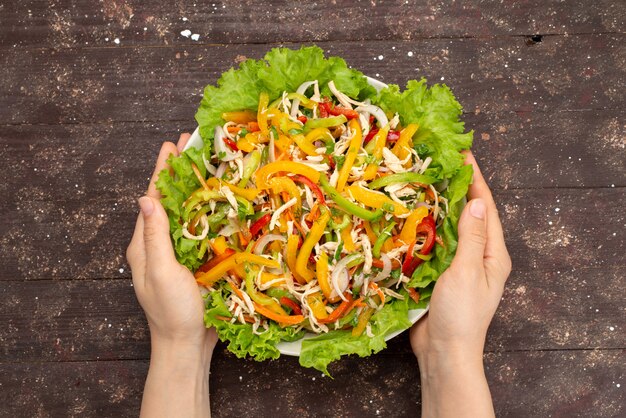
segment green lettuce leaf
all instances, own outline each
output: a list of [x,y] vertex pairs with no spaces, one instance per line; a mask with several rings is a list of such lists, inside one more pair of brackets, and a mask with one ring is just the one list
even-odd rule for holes
[[192,169],[192,161],[198,168],[202,174],[206,176],[206,169],[202,157],[203,152],[208,157],[211,153],[211,141],[205,139],[203,149],[191,148],[176,157],[172,155],[167,161],[173,172],[173,176],[167,169],[160,172],[156,185],[162,196],[161,201],[168,215],[170,230],[177,260],[192,271],[196,270],[202,263],[198,258],[200,241],[187,239],[183,235],[180,221],[183,204],[192,192],[201,186]]
[[363,358],[386,348],[385,336],[396,331],[404,330],[411,326],[408,316],[408,296],[404,301],[396,300],[387,304],[372,316],[370,321],[373,337],[369,337],[364,333],[358,337],[353,337],[350,330],[335,330],[311,339],[307,339],[302,342],[302,348],[299,361],[302,366],[315,368],[330,376],[327,367],[333,361],[338,360],[342,355],[356,354]]
[[380,92],[375,102],[388,113],[399,113],[401,124],[415,123],[419,124],[419,129],[413,139],[415,148],[422,157],[429,156],[433,159],[429,175],[437,174],[440,179],[452,177],[463,164],[464,157],[459,151],[471,148],[473,136],[473,130],[464,134],[464,123],[458,119],[462,112],[462,108],[450,90],[446,85],[436,84],[429,88],[426,84],[426,79],[419,80],[410,80],[405,91],[401,92],[398,86],[392,84]]
[[274,322],[270,322],[268,329],[258,328],[259,334],[254,334],[252,324],[231,323],[216,317],[230,317],[231,315],[224,301],[223,291],[216,290],[205,297],[206,307],[204,319],[206,327],[215,327],[220,340],[228,343],[228,349],[238,357],[243,358],[250,356],[259,361],[278,358],[281,354],[275,346],[281,341],[293,341],[299,339],[305,334],[302,330],[298,332],[292,327],[282,328]]
[[451,179],[447,189],[442,194],[448,199],[449,205],[449,210],[448,215],[444,220],[442,225],[438,228],[437,233],[442,239],[446,246],[435,245],[435,255],[432,259],[421,264],[415,271],[411,279],[408,283],[409,287],[425,288],[433,282],[449,267],[455,254],[458,243],[458,236],[457,227],[460,216],[465,204],[465,197],[472,180],[473,170],[472,165],[465,165],[460,168],[455,176]]

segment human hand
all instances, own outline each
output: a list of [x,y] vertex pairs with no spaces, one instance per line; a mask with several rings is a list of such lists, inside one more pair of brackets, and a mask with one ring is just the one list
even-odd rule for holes
[[422,377],[423,416],[490,416],[494,414],[482,364],[482,356],[487,330],[500,301],[506,280],[511,270],[511,261],[507,251],[496,207],[489,189],[472,154],[468,151],[465,163],[472,164],[474,169],[473,182],[468,192],[469,201],[462,214],[458,225],[459,239],[457,252],[450,266],[441,276],[434,287],[428,315],[412,327],[410,334],[411,345],[419,363]]
[[169,342],[213,349],[216,342],[216,336],[213,329],[207,330],[203,323],[204,304],[193,275],[189,270],[177,262],[170,238],[168,217],[160,202],[160,194],[155,185],[159,173],[167,167],[166,159],[172,154],[177,155],[189,139],[188,133],[180,136],[178,147],[170,142],[165,142],[162,146],[146,196],[139,198],[141,213],[138,218],[133,237],[127,251],[128,261],[131,267],[134,287],[138,299],[146,314],[153,342]]

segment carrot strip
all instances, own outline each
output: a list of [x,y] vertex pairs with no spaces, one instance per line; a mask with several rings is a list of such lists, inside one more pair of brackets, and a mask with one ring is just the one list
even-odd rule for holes
[[420,299],[420,293],[413,288],[408,288],[408,292],[410,297],[417,303],[419,303]]
[[[378,259],[373,259],[372,264],[373,267],[380,268],[384,268],[384,264],[382,260]],[[399,266],[401,266],[399,261],[395,259],[391,259],[392,269],[396,269],[401,267]]]
[[204,189],[205,190],[209,190],[209,187],[206,182],[204,178],[201,174],[198,168],[195,163],[192,162],[191,165],[194,172],[200,183]]
[[304,315],[280,315],[275,313],[261,305],[255,302],[253,302],[256,312],[266,317],[282,324],[296,325],[304,321]]
[[[344,295],[347,299],[342,302],[327,318],[319,319],[318,322],[326,324],[327,323],[331,323],[337,321],[350,311],[354,307],[355,301],[350,293],[346,292]],[[357,301],[363,300],[360,297]]]
[[385,297],[384,293],[375,282],[370,282],[369,285],[370,288],[376,291],[376,292],[379,296],[381,299],[381,303],[384,304],[385,302]]

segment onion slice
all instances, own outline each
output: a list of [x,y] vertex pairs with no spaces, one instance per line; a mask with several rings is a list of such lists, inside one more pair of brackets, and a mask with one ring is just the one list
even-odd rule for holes
[[225,144],[224,139],[226,135],[222,127],[223,126],[216,126],[214,133],[214,142],[215,150],[218,160],[223,161],[230,161],[236,159],[241,155],[239,153],[232,150]]
[[[318,83],[317,79],[312,81],[308,81],[301,84],[296,91],[297,94],[303,95],[309,87]],[[299,99],[295,98],[292,102],[291,110],[290,115],[293,118],[297,117],[297,113],[299,109],[300,101]]]
[[385,127],[390,122],[382,109],[374,105],[368,104],[370,105],[361,105],[355,109],[358,113],[365,112],[371,114],[377,119],[381,128]]
[[263,252],[267,244],[274,241],[278,241],[285,242],[287,241],[285,237],[281,235],[275,234],[268,234],[261,237],[256,243],[255,248],[253,252],[257,255],[261,255]]
[[334,291],[340,296],[342,300],[347,301],[347,299],[344,295],[345,290],[348,288],[350,278],[347,265],[363,255],[356,253],[347,256],[340,260],[335,266],[331,276],[331,281]]
[[381,253],[381,254],[380,258],[383,263],[383,267],[382,271],[377,274],[372,280],[372,282],[377,282],[386,278],[389,277],[390,273],[391,273],[392,265],[390,258],[385,253]]

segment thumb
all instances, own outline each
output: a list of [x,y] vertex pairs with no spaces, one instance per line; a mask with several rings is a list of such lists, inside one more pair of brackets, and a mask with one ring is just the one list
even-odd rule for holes
[[458,226],[458,232],[459,236],[457,252],[455,259],[464,266],[473,266],[483,268],[483,260],[487,239],[487,230],[486,207],[485,202],[480,198],[470,200],[470,201],[463,211]]
[[171,261],[175,262],[175,258],[170,238],[168,217],[162,205],[158,200],[148,196],[144,196],[139,199],[139,204],[144,223],[143,233],[143,237],[145,249],[147,270]]

